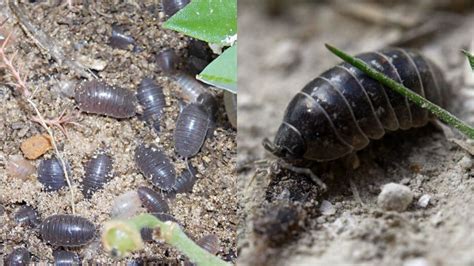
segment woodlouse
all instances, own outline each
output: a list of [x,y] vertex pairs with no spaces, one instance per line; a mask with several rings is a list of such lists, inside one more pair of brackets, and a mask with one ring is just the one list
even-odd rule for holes
[[144,78],[141,82],[138,89],[137,93],[137,97],[138,101],[143,108],[143,113],[142,115],[143,119],[157,131],[161,130],[160,129],[160,119],[163,113],[163,110],[166,105],[165,96],[164,96],[162,87],[157,84],[153,79],[149,78]]
[[228,119],[231,124],[234,128],[237,128],[237,94],[225,91],[224,94],[224,104]]
[[159,69],[159,70],[168,75],[170,75],[176,72],[179,61],[180,61],[174,49],[170,48],[165,48],[158,53],[155,58],[156,63]]
[[43,240],[48,243],[56,246],[73,247],[81,246],[87,244],[94,238],[96,230],[94,224],[85,218],[79,216],[59,214],[50,216],[41,223],[39,231]]
[[183,8],[191,1],[189,0],[162,0],[162,4],[163,10],[166,16],[170,17]]
[[30,206],[25,205],[25,206],[20,207],[16,213],[15,212],[14,218],[17,224],[24,225],[34,228],[40,224],[40,220],[39,219],[38,214],[34,208]]
[[97,155],[88,161],[85,167],[85,175],[83,179],[82,188],[83,193],[86,198],[90,198],[94,192],[98,190],[103,188],[104,184],[111,179],[112,164],[113,164],[112,158],[106,154],[102,153]]
[[219,252],[219,239],[216,235],[212,234],[209,234],[205,235],[195,242],[198,244],[198,245],[207,251],[212,254],[215,254]]
[[65,177],[62,166],[60,162],[56,157],[51,159],[46,159],[41,161],[38,167],[38,180],[44,187],[44,191],[56,191],[60,189],[66,185]]
[[105,115],[116,118],[127,118],[135,116],[137,101],[133,92],[125,89],[111,86],[101,81],[94,80],[85,82],[76,88],[75,95],[75,99],[80,109],[86,112]]
[[133,46],[135,45],[135,41],[133,37],[124,33],[124,28],[116,24],[112,24],[112,32],[111,36],[109,40],[109,44],[111,47],[126,50],[130,47],[128,46]]
[[141,172],[147,179],[151,180],[152,184],[162,190],[167,191],[171,189],[175,182],[176,178],[176,174],[174,166],[164,152],[159,149],[156,145],[152,144],[148,146],[144,144],[140,144],[135,150],[135,161],[137,166]]
[[176,152],[181,156],[188,158],[194,156],[201,149],[211,124],[210,118],[205,110],[200,105],[192,103],[192,104],[187,105],[179,115],[174,134],[174,144]]
[[202,105],[204,109],[208,112],[210,116],[214,117],[218,108],[217,102],[215,98],[209,91],[204,84],[200,82],[190,75],[185,73],[180,72],[174,75],[173,74],[173,79],[179,84],[184,100],[189,103],[196,103]]
[[192,189],[197,179],[196,176],[197,172],[195,168],[190,164],[192,163],[188,161],[187,169],[184,170],[181,174],[179,178],[177,178],[176,182],[173,186],[173,192],[176,193],[184,193],[192,191]]
[[18,247],[20,248],[15,248],[8,256],[5,261],[6,265],[11,266],[20,266],[29,265],[31,258],[30,253],[27,249],[23,247]]
[[[303,159],[319,161],[328,161],[337,159],[366,147],[371,139],[380,139],[386,132],[423,126],[432,118],[426,110],[414,105],[405,98],[390,89],[386,88],[357,69],[346,63],[342,63],[335,67],[328,70],[306,85],[292,100],[288,106],[282,123],[272,144],[268,139],[263,140],[265,148],[277,156],[288,160]],[[398,82],[402,82],[407,87],[436,104],[443,106],[446,92],[440,88],[447,88],[446,83],[439,68],[430,61],[419,54],[410,50],[398,49],[394,48],[380,51],[360,54],[357,57]]]
[[169,208],[165,198],[163,196],[152,189],[147,187],[142,186],[137,189],[137,192],[140,199],[143,205],[144,205],[148,212],[165,213],[169,212]]
[[75,253],[70,251],[60,250],[55,250],[54,252],[53,250],[54,264],[56,266],[63,266],[80,265],[80,259],[79,255]]

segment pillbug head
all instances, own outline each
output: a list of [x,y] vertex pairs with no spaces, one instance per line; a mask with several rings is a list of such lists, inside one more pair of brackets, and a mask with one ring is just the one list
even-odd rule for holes
[[281,125],[276,135],[273,143],[266,139],[262,142],[265,149],[274,154],[275,156],[290,160],[299,159],[303,158],[306,148],[305,143],[299,131],[295,128],[287,123],[283,122]]

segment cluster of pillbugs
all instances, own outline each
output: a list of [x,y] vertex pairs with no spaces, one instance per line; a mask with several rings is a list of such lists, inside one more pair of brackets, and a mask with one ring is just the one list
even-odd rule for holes
[[[185,159],[187,168],[178,176],[175,167],[164,151],[154,144],[141,143],[135,148],[134,155],[136,167],[150,183],[154,187],[143,186],[118,196],[112,206],[111,217],[131,217],[143,206],[149,212],[161,220],[178,222],[169,212],[168,198],[180,193],[190,192],[195,184],[197,171],[188,159],[196,155],[203,145],[207,137],[211,136],[215,126],[218,107],[218,103],[214,95],[205,86],[190,75],[177,69],[179,59],[173,50],[168,48],[161,51],[156,57],[156,61],[162,73],[172,79],[180,86],[182,97],[186,103],[178,117],[174,134],[174,146],[176,154]],[[109,85],[103,81],[93,80],[84,82],[75,89],[74,98],[79,108],[84,112],[108,116],[119,119],[125,119],[135,117],[139,111],[139,119],[143,121],[159,134],[161,128],[160,121],[164,114],[163,110],[166,105],[163,89],[153,78],[144,77],[138,87],[136,94],[129,90]],[[53,214],[42,221],[38,213],[33,207],[25,205],[20,207],[14,215],[15,222],[20,225],[37,231],[43,241],[56,248],[53,253],[55,265],[73,265],[81,263],[78,253],[64,249],[81,247],[97,239],[99,226],[84,217],[67,214]],[[88,160],[84,166],[85,174],[82,179],[81,191],[85,199],[89,199],[103,188],[113,177],[113,158],[107,151],[100,150]],[[38,181],[43,185],[44,192],[55,192],[67,186],[64,173],[60,161],[54,157],[40,161],[37,171]],[[120,26],[113,25],[111,37],[108,44],[115,48],[126,49],[130,46],[136,47],[133,37],[126,34]],[[198,50],[200,43],[194,40],[190,52],[190,73],[203,68],[212,58],[204,52]],[[21,265],[30,263],[31,255],[25,247],[18,247],[5,259],[8,265]],[[214,254],[220,249],[218,237],[209,233],[196,242],[205,249]],[[179,0],[172,1],[164,0],[162,3],[165,14],[169,17],[190,2]],[[235,116],[235,97],[227,99],[226,110]],[[144,228],[141,232],[144,241],[152,241],[152,228]],[[235,118],[231,124],[235,127]]]

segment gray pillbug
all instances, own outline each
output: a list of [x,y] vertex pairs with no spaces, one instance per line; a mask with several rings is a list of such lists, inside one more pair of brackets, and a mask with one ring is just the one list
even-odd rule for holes
[[211,121],[206,111],[199,104],[188,104],[179,115],[174,134],[174,141],[175,151],[181,156],[185,158],[189,158],[197,154],[203,144],[209,129],[211,126]]
[[195,79],[194,77],[184,73],[180,72],[173,76],[173,79],[179,84],[184,100],[189,103],[196,103],[202,105],[204,109],[208,112],[213,121],[216,114],[218,108],[218,104],[215,98],[209,91],[204,84]]
[[170,48],[166,48],[162,50],[156,55],[155,60],[159,70],[165,74],[170,75],[174,74],[176,72],[178,64],[179,64],[180,60],[174,49]]
[[153,144],[147,146],[144,144],[140,144],[135,150],[135,161],[137,166],[143,175],[152,182],[152,184],[162,190],[167,191],[171,190],[175,182],[176,178],[176,173],[173,165],[170,160],[166,155],[166,154]]
[[80,265],[80,257],[75,253],[70,251],[60,250],[55,250],[54,252],[53,250],[54,264],[56,266],[65,266]]
[[94,80],[85,82],[75,89],[75,99],[80,109],[86,112],[104,115],[116,118],[129,118],[135,116],[137,101],[133,92],[125,89],[111,86],[101,81]]
[[116,24],[112,24],[112,33],[110,38],[109,39],[109,45],[114,48],[125,50],[126,50],[131,46],[135,47],[135,41],[133,37],[124,33],[124,29],[120,26]]
[[66,182],[65,177],[62,166],[60,162],[56,157],[51,159],[46,159],[41,161],[38,167],[38,181],[44,186],[44,190],[49,192],[52,191],[56,191],[60,189],[65,186],[66,186]]
[[55,246],[72,247],[82,246],[90,242],[94,238],[96,231],[94,224],[85,218],[79,216],[59,214],[50,216],[43,221],[39,227],[39,231],[43,240],[48,243]]
[[16,213],[15,212],[14,218],[16,223],[21,225],[25,225],[33,228],[38,226],[40,224],[40,220],[36,211],[33,207],[25,205],[25,206],[20,207]]
[[149,212],[161,213],[165,213],[169,212],[169,208],[165,198],[163,196],[152,189],[147,187],[142,186],[137,189],[137,192],[140,199],[143,205],[147,210]]
[[[427,124],[432,117],[427,111],[409,102],[406,98],[383,86],[346,62],[328,70],[306,85],[293,99],[288,106],[282,123],[277,133],[273,143],[266,138],[263,143],[265,148],[277,156],[290,160],[304,159],[318,161],[328,161],[337,159],[366,147],[371,139],[380,139],[386,132],[423,126]],[[398,82],[402,82],[407,87],[436,104],[444,106],[447,92],[441,88],[448,88],[439,68],[430,61],[419,54],[410,50],[398,49],[394,48],[380,51],[360,54],[357,57]]]
[[104,184],[108,182],[111,178],[112,165],[113,163],[112,159],[109,155],[101,153],[97,155],[88,161],[85,167],[85,175],[83,179],[82,186],[82,190],[83,194],[86,198],[90,198],[94,192],[98,190],[103,188]]
[[165,96],[164,96],[162,87],[155,83],[154,79],[148,78],[144,78],[141,82],[138,89],[137,94],[137,98],[139,103],[143,108],[143,112],[142,116],[145,121],[154,128],[157,132],[160,131],[160,119],[164,111],[163,109],[166,105]]
[[31,258],[29,251],[26,248],[22,247],[18,247],[20,248],[15,248],[7,257],[5,261],[6,265],[11,266],[20,266],[29,265]]
[[188,161],[187,167],[188,168],[184,170],[179,178],[177,178],[176,182],[173,186],[173,192],[177,194],[180,193],[186,193],[192,191],[192,189],[197,179],[196,176],[197,172],[195,168],[192,166],[190,161]]
[[171,17],[172,16],[177,12],[185,7],[190,1],[191,0],[162,0],[162,7],[164,12],[167,17]]

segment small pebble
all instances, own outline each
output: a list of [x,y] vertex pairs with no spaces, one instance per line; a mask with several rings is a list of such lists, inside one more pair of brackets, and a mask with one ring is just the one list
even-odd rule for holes
[[323,200],[319,208],[320,213],[327,216],[334,215],[336,212],[336,210],[334,206],[331,202],[324,200]]
[[459,162],[459,164],[463,170],[467,170],[472,169],[473,163],[473,159],[469,156],[464,156]]
[[431,196],[427,194],[423,195],[419,198],[419,199],[417,203],[418,206],[422,208],[426,208],[428,206],[431,199]]
[[418,258],[412,258],[408,259],[403,262],[403,266],[429,266],[430,264],[425,258],[421,257],[416,257]]
[[379,195],[377,201],[379,206],[383,209],[389,211],[396,211],[401,212],[405,211],[408,206],[409,206],[413,199],[413,194],[410,189],[406,186],[394,183],[388,183],[382,187],[382,191]]
[[44,134],[40,135],[36,135],[29,138],[22,142],[20,148],[21,150],[24,154],[26,158],[32,160],[36,159],[45,153],[52,148],[50,138],[47,134]]

